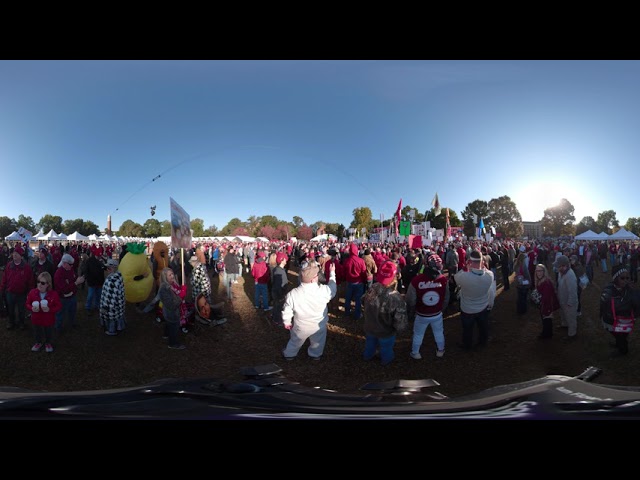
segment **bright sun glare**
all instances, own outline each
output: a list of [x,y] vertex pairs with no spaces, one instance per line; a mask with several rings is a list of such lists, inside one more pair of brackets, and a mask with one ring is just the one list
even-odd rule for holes
[[589,210],[589,202],[577,191],[565,184],[551,180],[545,180],[531,182],[523,188],[519,188],[515,195],[512,198],[522,217],[522,221],[539,221],[544,215],[544,210],[558,205],[563,198],[567,199],[574,207],[575,222],[579,222],[585,215],[594,216],[599,212],[591,213]]

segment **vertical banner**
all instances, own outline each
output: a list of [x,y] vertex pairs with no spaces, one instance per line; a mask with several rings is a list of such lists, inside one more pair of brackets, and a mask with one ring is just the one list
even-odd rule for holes
[[192,240],[190,224],[190,217],[186,212],[174,199],[170,197],[171,227],[171,239],[172,247],[186,248],[187,249],[191,248],[191,242]]

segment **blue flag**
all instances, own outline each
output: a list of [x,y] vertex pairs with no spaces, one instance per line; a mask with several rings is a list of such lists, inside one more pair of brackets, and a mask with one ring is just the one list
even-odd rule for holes
[[479,228],[481,229],[485,228],[484,227],[483,219],[481,218],[480,217]]

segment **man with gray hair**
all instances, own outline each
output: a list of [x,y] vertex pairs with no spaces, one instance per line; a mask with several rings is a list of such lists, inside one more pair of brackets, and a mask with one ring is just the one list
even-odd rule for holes
[[462,270],[456,273],[454,278],[460,289],[460,304],[462,328],[462,349],[468,351],[472,349],[474,325],[478,326],[478,346],[484,346],[488,342],[489,330],[488,315],[493,306],[496,293],[496,286],[492,272],[483,266],[483,257],[480,251],[474,249],[469,255],[467,262],[467,270]]
[[571,267],[569,258],[565,255],[557,256],[553,266],[558,271],[557,288],[557,294],[560,305],[561,315],[561,328],[568,328],[567,335],[563,340],[570,341],[575,339],[577,335],[577,308],[578,304],[577,285],[577,279],[575,274]]
[[335,265],[330,265],[330,276],[327,286],[318,282],[319,267],[316,262],[309,262],[300,272],[302,283],[286,295],[282,312],[283,326],[290,331],[290,338],[282,353],[285,360],[293,360],[307,339],[310,343],[307,352],[313,360],[319,360],[323,353],[326,341],[328,318],[328,303],[336,294],[337,288],[336,284]]

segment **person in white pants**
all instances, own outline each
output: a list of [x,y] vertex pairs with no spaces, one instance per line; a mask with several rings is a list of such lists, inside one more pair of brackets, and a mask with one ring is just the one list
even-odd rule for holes
[[315,360],[319,360],[323,354],[326,341],[328,318],[328,303],[336,294],[337,289],[335,271],[335,265],[330,266],[330,277],[327,285],[319,284],[318,279],[319,267],[317,262],[309,262],[306,267],[301,270],[301,276],[302,282],[299,286],[287,293],[282,311],[283,324],[286,329],[290,330],[290,338],[282,353],[284,358],[288,360],[293,360],[308,338],[309,339],[308,356]]

